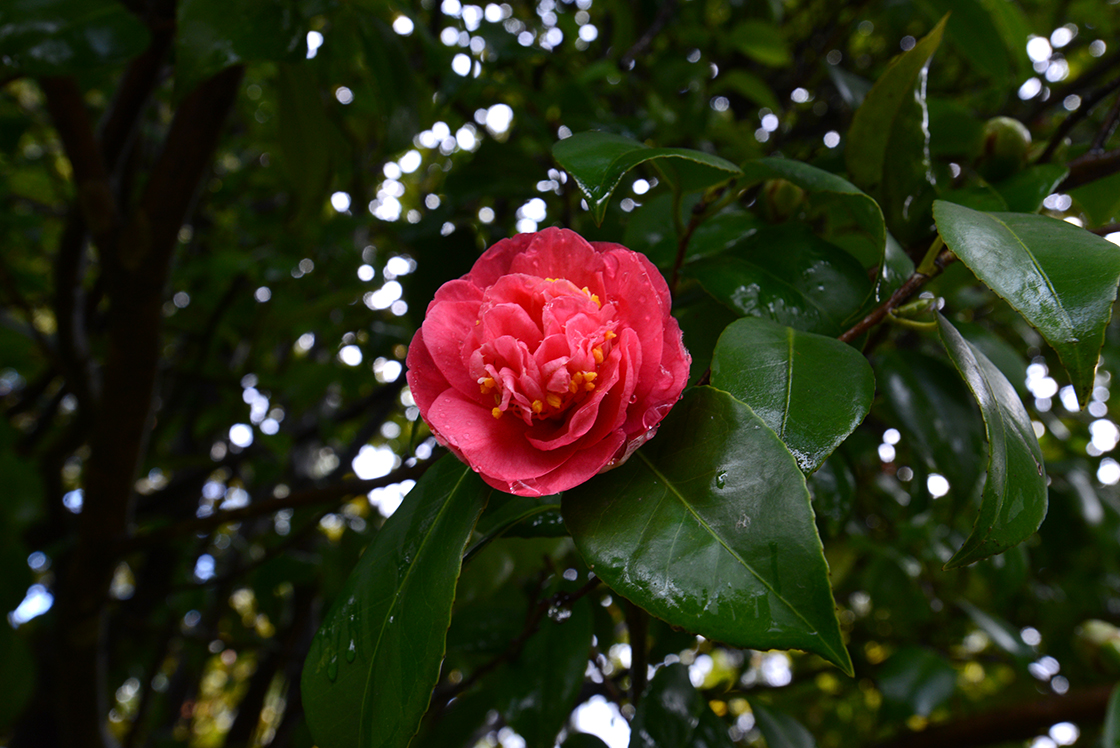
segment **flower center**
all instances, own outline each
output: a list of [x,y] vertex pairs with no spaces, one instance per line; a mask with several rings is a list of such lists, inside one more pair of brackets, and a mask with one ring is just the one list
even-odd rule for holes
[[492,414],[496,419],[511,411],[529,425],[535,421],[559,417],[588,398],[601,383],[600,368],[607,360],[617,336],[614,306],[609,301],[605,304],[586,287],[580,288],[566,279],[544,279],[527,276],[507,276],[490,288],[480,308],[475,330],[465,343],[471,350],[470,371],[482,394],[493,399]]

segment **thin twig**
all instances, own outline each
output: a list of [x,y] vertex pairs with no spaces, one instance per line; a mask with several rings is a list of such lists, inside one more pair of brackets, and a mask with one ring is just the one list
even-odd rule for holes
[[1115,130],[1120,119],[1120,96],[1117,96],[1090,146],[1090,152],[1097,152],[1102,151]]
[[850,343],[884,320],[890,311],[898,307],[908,299],[927,281],[938,274],[949,264],[956,259],[954,254],[946,248],[939,254],[934,262],[934,272],[927,274],[916,272],[882,304],[866,316],[858,323],[837,338],[843,342]]
[[1038,158],[1037,163],[1042,164],[1049,161],[1065,137],[1075,126],[1088,117],[1093,108],[1110,94],[1120,88],[1120,76],[1085,97],[1078,108],[1067,116],[1059,126],[1051,138],[1042,154]]
[[[705,194],[697,204],[693,206],[689,222],[683,229],[678,231],[678,246],[669,285],[671,295],[675,295],[680,278],[680,272],[683,265],[691,238],[695,231],[708,216],[708,208],[719,199],[726,189],[726,184],[709,194]],[[674,200],[674,216],[679,224],[680,206]]]
[[647,30],[623,55],[619,61],[619,68],[624,71],[631,70],[636,59],[643,54],[672,16],[677,4],[676,0],[663,0],[656,16]]
[[1057,188],[1061,191],[1068,191],[1077,187],[1111,175],[1120,171],[1120,148],[1102,153],[1088,152],[1068,163],[1069,174]]

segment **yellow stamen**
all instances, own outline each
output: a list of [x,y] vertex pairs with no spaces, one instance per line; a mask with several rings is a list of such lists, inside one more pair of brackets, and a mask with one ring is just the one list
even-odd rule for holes
[[572,377],[572,381],[578,385],[583,383],[585,377],[583,372],[576,372]]
[[599,297],[595,294],[590,294],[591,299],[597,306],[601,308],[601,303]]
[[603,351],[601,347],[596,347],[592,349],[592,353],[596,363],[601,365],[604,361],[604,356]]
[[551,393],[546,396],[546,400],[549,405],[553,408],[559,408],[561,404],[561,397],[557,394]]
[[591,371],[581,373],[584,380],[588,382],[592,382],[597,376],[597,372]]
[[592,382],[586,382],[584,385],[584,389],[587,391],[591,391],[595,388],[595,384]]
[[613,331],[607,330],[603,338],[607,341],[612,340],[618,336]]
[[503,411],[498,407],[492,408],[492,414],[495,419],[500,419],[503,413]]
[[476,319],[475,325],[477,326],[480,325],[481,320],[480,319]]
[[543,409],[543,405],[542,401],[538,400],[534,400],[531,404],[532,411],[536,414],[540,414]]
[[579,385],[574,378],[569,382],[568,388],[569,392],[573,394],[578,390]]
[[482,394],[486,394],[496,387],[496,381],[491,377],[486,377],[479,380],[480,389]]

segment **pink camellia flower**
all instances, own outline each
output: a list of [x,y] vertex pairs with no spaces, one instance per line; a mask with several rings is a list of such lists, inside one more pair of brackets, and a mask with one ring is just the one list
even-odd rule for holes
[[485,252],[466,276],[442,285],[427,309],[425,320],[409,346],[407,379],[413,398],[437,439],[499,490],[527,496],[547,495],[575,487],[600,471],[620,464],[649,437],[680,395],[688,379],[690,360],[671,310],[668,287],[658,270],[642,255],[612,243],[589,243],[573,231],[550,228],[500,241]]

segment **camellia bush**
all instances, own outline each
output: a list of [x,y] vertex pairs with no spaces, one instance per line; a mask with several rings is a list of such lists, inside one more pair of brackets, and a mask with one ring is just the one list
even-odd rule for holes
[[0,260],[0,603],[0,746],[489,747],[493,748],[1120,745],[1120,436],[1109,394],[1120,365],[1120,323],[1111,321],[1120,275],[1120,4],[1104,0],[902,0],[890,3],[559,0],[471,4],[455,0],[16,0],[0,5]]

